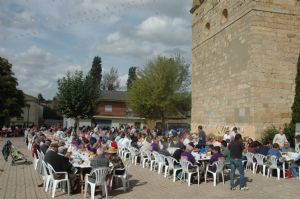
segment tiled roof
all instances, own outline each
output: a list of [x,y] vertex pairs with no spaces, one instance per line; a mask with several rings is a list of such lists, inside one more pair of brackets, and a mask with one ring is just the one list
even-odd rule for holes
[[126,97],[127,93],[126,91],[101,91],[101,100],[104,101],[121,101],[125,102],[126,101]]

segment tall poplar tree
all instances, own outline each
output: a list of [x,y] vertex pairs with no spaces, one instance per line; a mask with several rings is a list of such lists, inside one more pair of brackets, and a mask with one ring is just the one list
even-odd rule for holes
[[100,86],[102,78],[102,62],[101,57],[95,56],[93,60],[92,66],[90,70],[89,74],[95,81],[100,88]]
[[129,70],[128,75],[127,86],[127,90],[129,90],[133,82],[136,80],[137,76],[136,71],[137,67],[130,67]]
[[297,72],[295,80],[295,95],[293,104],[291,108],[292,110],[292,118],[289,127],[291,129],[287,129],[287,138],[288,136],[293,143],[294,139],[293,140],[295,133],[295,127],[296,123],[300,123],[300,54],[299,54],[297,66]]

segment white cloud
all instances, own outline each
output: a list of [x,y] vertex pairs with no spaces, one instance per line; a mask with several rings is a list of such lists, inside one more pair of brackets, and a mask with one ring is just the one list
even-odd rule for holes
[[164,43],[167,45],[171,45],[186,44],[190,41],[191,35],[191,31],[188,25],[189,25],[188,21],[186,21],[180,18],[172,18],[165,16],[152,16],[147,19],[140,24],[137,29],[137,35],[144,39],[155,42]]
[[6,54],[6,49],[4,48],[0,48],[0,56]]
[[[96,50],[101,53],[123,57],[130,57],[133,59],[142,59],[145,61],[159,54],[168,55],[172,55],[179,53],[183,56],[189,55],[191,50],[190,49],[191,37],[187,36],[192,34],[190,29],[188,21],[178,18],[171,18],[167,16],[151,16],[135,26],[130,27],[126,27],[117,32],[114,32],[108,35],[103,43],[97,45]],[[190,59],[190,55],[186,58]]]
[[47,98],[51,98],[55,95],[57,88],[57,79],[63,77],[68,70],[82,70],[86,73],[90,68],[94,56],[102,56],[103,69],[112,66],[117,67],[120,73],[121,86],[126,86],[128,68],[132,66],[142,66],[149,59],[158,54],[167,55],[173,55],[179,52],[189,60],[191,55],[191,18],[189,10],[192,0],[178,0],[174,1],[166,0],[74,0],[70,1],[54,0],[42,2],[38,0],[11,0],[3,1],[0,7],[0,56],[6,57],[13,65],[13,69],[19,82],[19,86],[26,92],[35,96],[40,92]]
[[42,93],[44,97],[48,98],[52,98],[55,94],[57,89],[57,80],[65,75],[67,71],[81,70],[85,69],[79,65],[70,65],[69,60],[65,61],[59,57],[57,58],[50,53],[46,52],[42,49],[36,46],[32,46],[24,51],[16,54],[6,52],[4,48],[0,49],[1,54],[0,55],[8,59],[11,64],[13,65],[12,69],[19,82],[19,86],[24,92],[32,95],[36,97],[38,93]]
[[120,34],[118,32],[114,32],[114,33],[108,35],[106,39],[107,41],[107,42],[111,43],[117,41],[118,41],[122,38],[120,38]]

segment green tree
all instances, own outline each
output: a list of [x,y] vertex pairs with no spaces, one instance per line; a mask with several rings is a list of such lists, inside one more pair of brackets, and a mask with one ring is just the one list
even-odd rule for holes
[[129,90],[132,84],[137,78],[137,76],[136,71],[137,67],[130,67],[129,70],[128,75],[127,86],[127,90]]
[[89,75],[91,75],[91,78],[92,76],[99,87],[100,87],[102,76],[102,64],[101,57],[95,56],[93,60],[92,66],[90,70]]
[[275,135],[279,133],[279,131],[276,127],[272,125],[272,126],[269,127],[264,130],[263,132],[260,140],[264,145],[271,144],[273,143],[273,139]]
[[38,99],[39,104],[40,103],[45,102],[45,99],[44,99],[42,94],[40,92],[37,97]]
[[23,92],[22,91],[17,89],[17,87],[18,83],[16,77],[15,79],[14,74],[12,71],[12,65],[5,59],[0,57],[0,125],[2,126],[3,124],[8,125],[10,122],[10,118],[17,116],[20,116],[23,111],[22,112],[22,107],[26,106],[25,105]]
[[59,109],[59,105],[57,97],[58,96],[54,96],[52,99],[52,103],[53,109],[59,110],[57,109]]
[[79,123],[79,119],[91,118],[94,114],[96,110],[98,103],[100,99],[100,88],[95,84],[94,79],[89,75],[84,79],[82,71],[76,71],[73,73],[68,72],[66,76],[58,80],[58,87],[57,100],[59,108],[62,114],[67,117],[75,119],[75,126],[77,127]]
[[104,74],[103,77],[103,81],[101,82],[101,86],[102,90],[106,90],[111,91],[118,90],[120,87],[119,74],[117,69],[113,67],[110,70],[110,72]]
[[296,123],[300,123],[300,54],[299,54],[297,66],[297,71],[295,81],[295,92],[294,101],[292,107],[291,106],[292,112],[292,118],[290,123],[288,127],[285,128],[285,131],[288,137],[290,137],[290,142],[294,142],[295,128]]
[[161,119],[163,133],[165,129],[165,121],[168,115],[172,115],[185,114],[190,111],[191,101],[190,95],[188,91],[190,84],[189,65],[185,63],[183,59],[179,56],[169,58],[161,56],[158,57],[149,62],[139,74],[137,79],[133,83],[128,92],[129,103],[133,111],[143,117],[150,119]]
[[56,110],[46,106],[44,106],[43,109],[43,118],[46,119],[54,119],[59,120],[63,119],[59,112]]

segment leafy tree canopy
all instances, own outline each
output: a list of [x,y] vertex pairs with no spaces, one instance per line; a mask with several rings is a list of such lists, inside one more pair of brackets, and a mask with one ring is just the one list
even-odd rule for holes
[[38,102],[41,103],[46,101],[41,93],[39,93],[37,97],[38,98]]
[[76,71],[73,73],[68,72],[66,76],[58,80],[58,85],[57,102],[60,110],[65,116],[76,119],[76,122],[78,122],[79,118],[91,118],[95,112],[97,106],[100,99],[100,89],[95,83],[94,79],[89,75],[84,79],[82,71]]
[[153,119],[161,119],[163,128],[165,125],[164,123],[167,116],[170,115],[186,114],[190,110],[191,104],[191,97],[188,91],[190,84],[189,65],[185,63],[183,59],[179,56],[169,58],[167,57],[159,56],[149,62],[142,71],[138,74],[138,78],[134,81],[131,88],[129,89],[128,94],[130,105],[133,111],[146,118]]
[[11,117],[20,116],[22,112],[22,107],[26,106],[25,105],[23,92],[17,88],[18,83],[16,77],[15,79],[14,74],[12,71],[12,65],[5,59],[0,57],[0,111],[0,125],[7,124],[5,125],[9,124],[9,122]]

